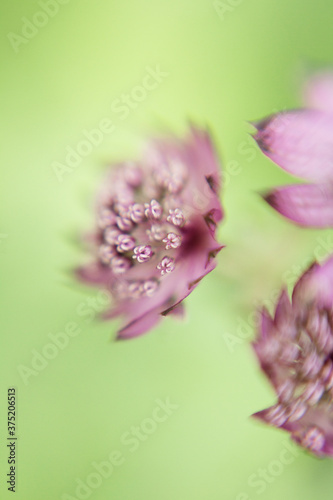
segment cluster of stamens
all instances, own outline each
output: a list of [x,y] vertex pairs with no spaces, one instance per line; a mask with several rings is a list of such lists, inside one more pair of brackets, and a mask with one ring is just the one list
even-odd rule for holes
[[155,279],[150,279],[146,280],[138,280],[128,281],[126,280],[118,281],[113,288],[113,292],[121,299],[131,298],[135,299],[143,297],[151,297],[155,293],[158,288],[158,281]]
[[[98,257],[100,263],[111,269],[113,275],[120,276],[116,295],[137,298],[143,296],[150,296],[157,290],[160,278],[174,271],[176,266],[177,250],[182,246],[182,229],[186,223],[186,218],[180,206],[182,190],[184,188],[187,174],[184,165],[176,163],[157,169],[151,166],[151,171],[144,175],[141,168],[135,165],[123,166],[115,170],[112,185],[99,208],[98,213],[99,238]],[[127,272],[135,266],[143,266],[147,263],[151,263],[148,269],[142,268],[145,280],[133,280]],[[150,197],[153,191],[156,197]]]
[[[278,332],[266,339],[264,347],[267,354],[267,361],[276,373],[276,381],[278,397],[278,403],[266,411],[264,417],[267,422],[277,427],[299,421],[313,407],[332,410],[333,404],[333,364],[332,360],[333,346],[333,311],[319,310],[314,305],[302,316],[302,320],[296,318],[288,333]],[[325,443],[325,431],[312,423],[302,426],[300,430],[294,431],[293,438],[303,446],[316,453],[320,453]]]

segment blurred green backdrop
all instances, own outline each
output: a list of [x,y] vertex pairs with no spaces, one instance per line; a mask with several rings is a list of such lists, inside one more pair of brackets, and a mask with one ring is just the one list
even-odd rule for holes
[[[32,500],[80,498],[130,500],[234,500],[296,498],[331,498],[333,464],[328,460],[317,460],[287,444],[287,435],[252,422],[248,415],[274,402],[274,396],[259,370],[248,343],[253,334],[253,308],[263,301],[272,306],[278,289],[286,280],[290,286],[314,255],[321,258],[333,249],[330,232],[299,230],[281,219],[262,202],[257,193],[291,179],[261,155],[249,137],[249,122],[279,109],[300,105],[297,88],[308,66],[333,62],[332,29],[333,5],[324,0],[221,0],[219,9],[209,0],[135,0],[127,3],[110,0],[1,1],[2,111],[0,256],[1,288],[0,497],[12,498],[7,488],[7,388],[14,386],[17,392],[17,500]],[[73,242],[74,237],[93,224],[92,198],[106,163],[138,154],[145,138],[155,131],[185,132],[188,119],[211,128],[223,161],[225,176],[223,195],[226,218],[220,229],[220,241],[228,246],[220,253],[218,267],[186,301],[188,316],[183,324],[168,318],[151,333],[130,342],[113,343],[116,323],[101,323],[94,319],[103,305],[97,291],[77,286],[67,272],[85,259],[85,255]],[[59,181],[54,169],[55,162],[64,163],[66,153],[107,117],[115,128],[70,172],[65,172]],[[163,74],[157,86],[123,115],[117,112],[115,101],[139,86],[149,69],[158,66]],[[65,329],[73,321],[81,331],[62,349],[48,351],[50,359],[33,372],[26,371],[55,335]],[[173,406],[162,423],[151,420],[159,405],[169,399]],[[138,438],[129,437],[139,425],[143,430]],[[106,478],[96,474],[100,466]],[[82,308],[91,312],[80,316]]]

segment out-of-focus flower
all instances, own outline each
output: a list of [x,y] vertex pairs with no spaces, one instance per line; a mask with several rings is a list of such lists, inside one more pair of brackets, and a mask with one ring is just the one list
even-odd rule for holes
[[256,124],[257,131],[255,138],[262,151],[273,161],[288,172],[298,177],[303,178],[312,183],[306,184],[292,185],[275,189],[264,197],[269,204],[281,214],[302,226],[319,227],[333,227],[333,72],[326,71],[315,75],[307,81],[304,90],[304,97],[306,108],[278,113],[267,118]]
[[322,265],[315,263],[300,279],[294,289],[291,302],[285,291],[281,292],[273,319],[266,310],[262,311],[259,335],[253,345],[263,371],[275,389],[277,396],[276,405],[257,413],[254,416],[275,427],[284,429],[290,433],[293,440],[317,456],[333,456],[333,256]]
[[124,323],[117,336],[122,339],[134,337],[150,330],[162,317],[171,314],[183,314],[182,302],[194,289],[203,277],[216,267],[216,254],[223,248],[215,239],[216,226],[224,215],[219,201],[220,169],[215,151],[208,133],[192,127],[187,139],[182,141],[175,138],[152,141],[141,162],[126,162],[111,168],[97,197],[97,229],[93,239],[95,243],[95,258],[93,262],[77,271],[79,278],[92,285],[102,286],[111,292],[113,300],[112,309],[105,314],[105,318],[123,317]]

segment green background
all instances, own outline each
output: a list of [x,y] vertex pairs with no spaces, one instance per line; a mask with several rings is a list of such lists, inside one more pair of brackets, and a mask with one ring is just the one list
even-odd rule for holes
[[[95,500],[230,500],[298,498],[331,498],[333,464],[328,460],[317,460],[293,447],[289,464],[281,465],[281,456],[288,440],[285,433],[260,425],[248,416],[275,401],[267,381],[261,375],[248,342],[253,335],[252,310],[263,301],[271,305],[286,276],[290,285],[318,251],[322,258],[333,248],[328,232],[297,229],[279,217],[263,203],[257,194],[275,185],[291,182],[291,178],[262,156],[248,135],[252,128],[247,123],[277,110],[300,105],[299,83],[311,65],[329,64],[333,59],[332,32],[333,5],[324,0],[250,0],[222,2],[228,7],[219,17],[212,1],[165,0],[157,1],[70,0],[27,41],[14,50],[7,33],[20,35],[26,18],[31,21],[42,8],[33,0],[1,1],[2,111],[0,257],[1,283],[0,497],[12,498],[6,487],[7,459],[6,399],[8,387],[17,387],[17,500],[65,499],[65,492],[75,498],[76,478],[86,479],[94,470],[92,462],[105,461],[113,450],[120,450],[125,461],[88,496]],[[219,266],[186,301],[188,318],[183,323],[167,317],[153,332],[132,341],[113,343],[117,323],[102,323],[77,314],[98,291],[77,285],[68,272],[87,258],[76,242],[78,235],[93,226],[93,196],[106,163],[139,154],[145,138],[155,131],[185,133],[189,119],[212,130],[226,173],[222,199],[226,214],[218,239],[228,246],[219,254]],[[59,183],[52,166],[54,161],[64,162],[67,147],[74,147],[84,138],[83,130],[96,128],[103,118],[109,118],[116,128]],[[19,366],[30,367],[34,349],[40,353],[50,341],[49,334],[63,331],[69,322],[76,322],[82,331],[41,370],[23,381]],[[168,76],[123,120],[112,109],[112,102],[141,83],[148,67],[159,66]],[[179,407],[133,452],[122,441],[122,435],[152,416],[157,400],[166,398]],[[259,488],[257,481],[260,469],[271,471]],[[91,317],[97,315],[97,305],[91,309]]]

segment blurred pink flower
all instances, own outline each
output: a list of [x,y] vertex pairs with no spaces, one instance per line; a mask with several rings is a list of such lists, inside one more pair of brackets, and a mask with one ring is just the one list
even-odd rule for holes
[[296,176],[310,181],[312,183],[285,186],[275,189],[264,197],[267,202],[282,215],[302,226],[319,227],[333,227],[333,72],[324,71],[315,75],[307,81],[303,91],[306,108],[278,113],[267,118],[256,124],[257,132],[254,137],[264,154],[288,172]]
[[171,314],[183,314],[182,302],[194,289],[203,277],[216,267],[216,254],[223,248],[215,239],[216,226],[224,215],[219,201],[220,177],[220,168],[215,151],[208,133],[192,127],[187,139],[183,141],[173,138],[153,141],[147,149],[142,161],[122,163],[111,168],[105,179],[97,198],[97,228],[93,238],[95,255],[93,263],[77,270],[78,278],[91,285],[101,286],[110,291],[113,299],[113,308],[103,316],[110,319],[122,315],[123,323],[117,337],[123,339],[134,337],[147,332],[164,316]]
[[333,456],[333,256],[322,265],[315,263],[300,279],[294,289],[291,302],[285,291],[281,292],[273,319],[266,310],[262,310],[260,332],[253,346],[263,371],[273,386],[277,395],[277,403],[271,407],[253,415],[270,425],[289,431],[293,440],[317,456]]

